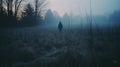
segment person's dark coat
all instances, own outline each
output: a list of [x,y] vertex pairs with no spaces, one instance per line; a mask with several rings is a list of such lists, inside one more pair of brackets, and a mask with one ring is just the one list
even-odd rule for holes
[[63,26],[61,22],[60,22],[59,21],[58,28],[61,33]]

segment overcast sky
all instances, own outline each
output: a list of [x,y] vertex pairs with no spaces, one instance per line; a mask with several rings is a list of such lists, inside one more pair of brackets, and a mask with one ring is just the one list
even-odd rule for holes
[[[90,0],[49,0],[49,8],[56,11],[61,15],[63,15],[66,11],[68,13],[72,12],[74,14],[78,14],[85,15],[87,13],[89,13],[90,8],[89,10],[90,4]],[[94,15],[108,14],[115,10],[116,10],[120,9],[119,4],[120,4],[120,0],[92,0],[92,10]]]

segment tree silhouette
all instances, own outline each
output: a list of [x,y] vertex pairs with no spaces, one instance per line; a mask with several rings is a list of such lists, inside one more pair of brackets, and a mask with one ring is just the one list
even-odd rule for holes
[[1,26],[16,26],[18,18],[17,19],[17,14],[19,10],[19,6],[20,7],[22,2],[24,1],[22,0],[0,0],[0,18],[1,16],[0,21],[2,21],[1,24]]
[[34,12],[35,14],[34,9],[31,5],[32,4],[27,4],[25,8],[24,7],[24,12],[22,14],[22,20],[23,24],[28,25],[32,25],[35,20],[35,16]]
[[[40,24],[39,23],[43,21],[43,19],[42,15],[45,9],[46,5],[47,5],[46,0],[35,0],[35,15],[36,23]],[[40,22],[38,22],[38,21],[39,21]]]
[[112,15],[111,13],[110,19],[113,23],[115,26],[119,26],[120,24],[120,10],[117,11],[115,11]]
[[3,0],[0,0],[0,14],[2,17],[3,11]]
[[21,5],[24,0],[15,0],[14,3],[14,8],[15,6],[14,10],[15,8],[14,12],[15,10],[14,14],[15,18],[17,18],[18,12]]
[[51,25],[54,21],[54,16],[51,10],[50,9],[46,12],[45,19],[45,23],[50,23]]
[[[20,26],[22,24],[23,26],[23,21],[26,26],[28,22],[28,25],[32,25],[33,24],[34,25],[35,24],[38,25],[38,22],[43,22],[43,15],[45,14],[43,14],[45,11],[45,7],[47,3],[46,4],[46,0],[35,0],[35,6],[32,7],[29,3],[29,6],[26,2],[23,6],[27,5],[26,4],[28,5],[24,8],[25,7],[21,7],[23,2],[26,0],[0,0],[0,22],[1,20],[0,26],[6,27],[7,25],[7,27],[10,26],[10,27],[15,26]],[[34,23],[33,22],[34,20]],[[18,23],[19,22],[21,23]]]

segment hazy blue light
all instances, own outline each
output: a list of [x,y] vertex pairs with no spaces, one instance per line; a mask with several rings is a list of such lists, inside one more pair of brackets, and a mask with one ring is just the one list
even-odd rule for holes
[[[50,4],[50,8],[53,10],[57,11],[60,15],[62,15],[66,12],[70,13],[71,12],[74,14],[78,14],[85,15],[87,12],[89,15],[90,0],[49,0]],[[115,10],[116,10],[120,9],[119,6],[120,0],[92,0],[92,10],[94,15],[108,14],[114,11]]]

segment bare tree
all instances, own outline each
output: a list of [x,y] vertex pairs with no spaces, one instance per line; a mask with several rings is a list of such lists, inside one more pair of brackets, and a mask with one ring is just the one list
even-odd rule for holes
[[5,0],[5,3],[7,8],[7,12],[9,16],[12,16],[13,15],[13,11],[12,8],[13,10],[12,4],[13,6],[13,0]]
[[35,0],[35,13],[36,17],[38,14],[39,2],[39,0]]
[[17,17],[17,16],[19,9],[20,5],[21,7],[21,3],[25,0],[5,0],[5,2],[4,3],[7,9],[8,16],[9,15]]
[[3,0],[0,0],[0,14],[3,14]]
[[89,47],[91,51],[91,63],[92,67],[94,66],[97,67],[98,66],[97,62],[97,60],[95,65],[94,62],[95,62],[94,59],[96,60],[97,59],[96,50],[95,52],[95,48],[94,45],[95,47],[94,40],[93,27],[93,22],[92,9],[92,0],[90,0],[90,14],[89,21],[90,19],[89,23],[90,21],[89,33],[90,37],[89,41],[90,43]]
[[91,40],[90,38],[90,43],[92,46],[94,42],[93,39],[93,26],[92,13],[92,5],[91,7],[92,3],[91,5],[91,0],[90,1],[90,31],[89,29],[90,34],[91,38],[90,36]]
[[5,12],[4,1],[6,0],[0,0],[0,14],[2,17],[4,13],[5,15],[6,10]]
[[19,9],[21,5],[24,0],[15,0],[14,3],[14,9],[15,13],[14,11],[14,15],[17,19],[17,16]]
[[46,0],[35,0],[35,14],[36,18],[38,15],[39,17],[41,13],[44,12],[44,9],[46,6],[47,5]]

